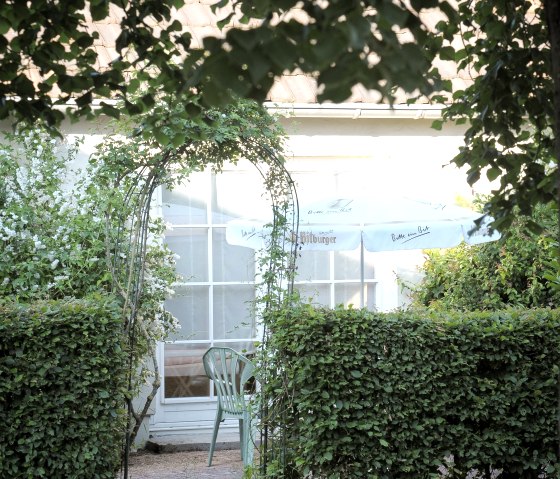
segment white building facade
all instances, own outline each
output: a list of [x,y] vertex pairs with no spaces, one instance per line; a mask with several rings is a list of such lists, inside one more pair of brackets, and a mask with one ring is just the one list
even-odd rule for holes
[[[185,281],[177,285],[175,297],[167,302],[167,307],[179,320],[182,329],[169,341],[158,346],[163,385],[156,398],[149,421],[149,434],[154,437],[188,433],[212,428],[216,408],[214,393],[203,371],[201,356],[209,346],[225,345],[241,351],[251,351],[260,329],[251,304],[255,298],[256,252],[249,248],[227,244],[225,232],[227,222],[233,219],[255,217],[268,206],[258,173],[252,165],[240,163],[217,175],[207,172],[197,174],[175,191],[161,191],[159,211],[171,225],[167,235],[167,244],[180,256],[177,267]],[[398,194],[452,204],[458,201],[469,202],[475,193],[467,183],[465,174],[449,163],[462,143],[463,129],[449,124],[440,131],[431,128],[432,120],[440,116],[440,110],[426,106],[394,108],[377,105],[293,105],[269,105],[271,110],[283,112],[282,123],[288,135],[286,154],[287,167],[296,183],[299,200],[305,202],[328,196],[338,198],[376,193]],[[315,303],[332,307],[339,304],[360,306],[360,250],[354,251],[306,251],[298,259],[296,285],[304,297]],[[421,251],[373,253],[365,251],[364,256],[364,306],[373,310],[388,311],[402,306],[407,302],[399,282],[415,281],[423,256]]]

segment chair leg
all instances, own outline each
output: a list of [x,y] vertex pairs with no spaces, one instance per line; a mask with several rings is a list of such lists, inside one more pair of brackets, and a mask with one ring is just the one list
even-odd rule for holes
[[222,420],[222,413],[220,409],[218,408],[216,415],[214,426],[213,434],[209,452],[208,461],[208,467],[210,467],[212,462],[213,453],[214,453],[219,426]]
[[240,446],[241,460],[243,461],[245,456],[244,447],[244,432],[245,434],[244,427],[244,423],[243,419],[239,419],[239,428],[240,442]]
[[250,465],[253,461],[253,456],[254,450],[253,437],[250,416],[249,414],[244,414],[243,425],[243,442],[241,446],[243,453],[243,462],[244,466]]

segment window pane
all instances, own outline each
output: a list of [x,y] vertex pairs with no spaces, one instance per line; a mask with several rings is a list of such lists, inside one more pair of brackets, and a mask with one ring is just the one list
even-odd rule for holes
[[335,296],[334,300],[336,305],[342,304],[347,307],[351,304],[356,308],[361,308],[361,299],[360,297],[361,287],[360,283],[354,283],[352,284],[335,284]]
[[208,228],[176,228],[167,232],[165,240],[171,250],[179,256],[176,265],[177,272],[183,276],[184,281],[204,282],[209,280],[207,259],[208,255]]
[[360,247],[352,251],[338,251],[334,252],[334,277],[338,280],[359,280],[361,276],[361,268]]
[[[360,247],[352,251],[334,251],[334,268],[335,266],[334,277],[337,280],[358,280],[361,276],[360,266],[361,262],[360,253]],[[374,267],[374,254],[364,249],[364,279],[375,280]]]
[[248,248],[227,244],[225,236],[225,228],[218,228],[213,230],[213,268],[214,280],[218,282],[226,282],[237,281],[250,282],[255,280],[255,263],[254,250]]
[[376,253],[374,253],[364,250],[364,280],[371,280],[376,279],[375,270],[375,263]]
[[213,217],[211,221],[215,224],[223,224],[233,219],[240,218],[258,219],[271,217],[271,208],[266,191],[263,186],[263,179],[258,172],[256,168],[250,165],[248,170],[225,171],[216,176],[216,186],[215,201],[212,208]]
[[255,287],[251,285],[229,285],[225,286],[214,286],[214,338],[219,339],[227,339],[250,338],[254,337],[254,315],[252,311],[253,306],[252,302],[255,298]]
[[326,280],[330,278],[329,269],[330,271],[330,252],[326,251],[302,251],[300,256],[296,259],[297,275],[296,280],[302,281],[321,280]]
[[371,284],[366,283],[364,288],[365,290],[365,298],[364,303],[365,301],[364,307],[375,312],[376,308],[376,283],[369,283]]
[[228,347],[235,350],[235,351],[239,352],[250,359],[254,357],[255,351],[255,345],[254,341],[235,341],[233,342],[217,341],[212,345],[220,347]]
[[210,383],[205,373],[202,361],[202,356],[209,346],[206,344],[165,344],[164,355],[164,392],[166,398],[185,397],[194,397],[209,396],[210,392]]
[[310,302],[314,304],[321,305],[329,307],[331,306],[330,295],[330,286],[326,284],[299,284],[294,287],[300,292],[302,300]]
[[209,332],[209,286],[192,286],[183,284],[178,290],[172,299],[168,299],[165,303],[165,308],[178,319],[181,328],[174,334],[169,336],[168,340],[195,340],[210,339]]
[[209,185],[207,175],[202,173],[195,173],[190,176],[190,181],[185,181],[180,185],[170,191],[166,189],[162,189],[163,214],[164,218],[173,224],[205,224],[208,222],[207,215],[207,201]]

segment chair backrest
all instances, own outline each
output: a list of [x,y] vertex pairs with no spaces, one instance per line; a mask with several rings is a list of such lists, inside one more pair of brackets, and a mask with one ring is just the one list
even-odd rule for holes
[[254,365],[245,357],[231,348],[223,347],[212,347],[207,350],[203,356],[203,363],[206,374],[214,383],[221,408],[226,412],[238,415],[242,414],[246,406],[245,401],[245,386],[254,374]]

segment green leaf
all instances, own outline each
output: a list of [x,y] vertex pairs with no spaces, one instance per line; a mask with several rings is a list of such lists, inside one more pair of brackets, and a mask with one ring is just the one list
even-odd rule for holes
[[1,17],[0,18],[0,35],[5,35],[9,31],[11,27],[10,23]]
[[175,134],[172,139],[172,142],[173,146],[177,148],[183,145],[186,141],[186,135],[183,133],[175,133]]
[[108,17],[109,13],[109,2],[106,0],[90,0],[90,11],[93,21],[99,21],[104,19]]
[[33,84],[24,74],[19,74],[12,82],[13,88],[18,95],[24,97],[33,97],[35,93],[35,88]]
[[441,131],[443,126],[444,122],[443,120],[434,120],[431,125],[431,129],[432,128],[436,130]]
[[227,40],[234,45],[238,45],[242,47],[245,51],[252,51],[261,40],[260,36],[259,31],[255,30],[239,30],[233,29],[228,32],[227,36]]
[[[170,139],[167,134],[164,133],[161,128],[157,128],[152,131],[152,133],[157,142],[163,147],[167,146],[170,142]],[[149,136],[150,133],[147,131],[145,131],[144,134]]]
[[384,22],[386,22],[390,25],[394,25],[404,27],[406,23],[409,16],[408,10],[405,9],[391,2],[382,1],[384,2],[380,2],[380,16]]
[[500,168],[495,167],[491,167],[493,168],[488,169],[486,173],[487,177],[489,181],[492,181],[499,177],[501,174],[502,173]]
[[441,60],[448,61],[455,61],[455,50],[452,46],[447,46],[440,49],[439,48],[438,54]]
[[117,118],[117,120],[120,116],[120,110],[117,108],[104,102],[101,102],[101,112],[104,114],[113,118]]

